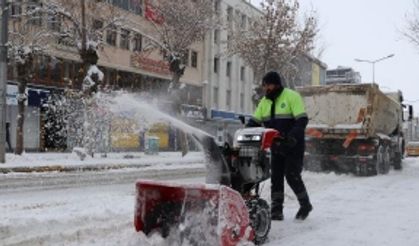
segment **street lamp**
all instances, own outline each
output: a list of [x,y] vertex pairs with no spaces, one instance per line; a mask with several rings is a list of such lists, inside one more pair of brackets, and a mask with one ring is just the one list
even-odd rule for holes
[[360,62],[364,62],[372,64],[373,80],[372,82],[375,83],[375,63],[377,63],[386,59],[387,59],[391,58],[395,56],[394,54],[390,54],[390,55],[374,60],[359,59],[355,59],[355,61]]

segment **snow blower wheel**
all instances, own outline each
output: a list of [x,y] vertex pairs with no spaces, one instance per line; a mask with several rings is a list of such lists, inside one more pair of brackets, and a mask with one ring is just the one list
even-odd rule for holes
[[271,226],[271,218],[270,207],[267,202],[267,201],[260,198],[256,198],[247,201],[246,204],[248,208],[251,225],[255,233],[254,243],[257,245],[263,244],[266,240],[268,236]]

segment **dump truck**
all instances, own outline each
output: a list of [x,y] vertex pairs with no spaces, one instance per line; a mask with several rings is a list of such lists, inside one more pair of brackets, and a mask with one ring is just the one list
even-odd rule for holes
[[402,169],[402,161],[405,142],[402,129],[403,121],[403,98],[400,91],[393,93],[383,93],[376,84],[335,84],[333,85],[302,87],[297,89],[304,99],[307,113],[310,121],[306,129],[306,140],[305,163],[306,169],[313,171],[334,171],[344,173],[353,173],[360,176],[369,176],[388,173],[391,166],[398,170]]

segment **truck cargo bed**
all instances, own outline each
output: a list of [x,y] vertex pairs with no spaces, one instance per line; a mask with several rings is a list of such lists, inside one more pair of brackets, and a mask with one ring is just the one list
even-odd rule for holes
[[297,88],[305,102],[306,110],[310,120],[308,127],[309,131],[315,129],[320,134],[327,135],[334,138],[345,138],[349,132],[356,132],[358,136],[362,136],[366,138],[381,135],[389,135],[398,130],[402,115],[400,103],[381,92],[376,84],[339,84],[335,85],[317,86]]

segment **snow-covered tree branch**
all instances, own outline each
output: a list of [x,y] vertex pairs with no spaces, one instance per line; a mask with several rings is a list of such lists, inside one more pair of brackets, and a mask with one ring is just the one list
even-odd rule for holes
[[31,82],[34,75],[35,61],[39,56],[46,54],[57,34],[54,30],[48,28],[48,25],[42,25],[43,10],[42,5],[38,2],[20,2],[13,4],[14,12],[11,16],[11,24],[9,30],[9,50],[8,54],[9,58],[9,63],[15,75],[15,81],[18,85],[18,93],[17,97],[18,105],[18,109],[16,133],[16,144],[15,153],[20,155],[23,151],[23,144],[24,140],[23,131],[25,116],[25,102],[27,99],[26,91],[27,85]]
[[402,32],[405,37],[415,46],[419,48],[419,1],[415,0],[414,5],[413,11],[407,15],[407,24],[406,28]]
[[231,36],[228,41],[228,55],[236,54],[243,58],[246,63],[253,69],[255,76],[255,94],[253,100],[255,104],[261,98],[260,82],[262,77],[267,71],[274,70],[279,71],[286,78],[292,78],[297,72],[296,66],[293,63],[294,59],[303,54],[310,52],[313,48],[314,39],[317,33],[317,18],[312,14],[304,17],[301,24],[299,20],[299,5],[298,0],[265,0],[261,5],[263,14],[253,18],[247,28],[239,28],[238,25],[231,25],[227,27]]
[[[125,17],[120,9],[104,1],[92,0],[50,0],[45,2],[45,6],[49,14],[60,17],[61,22],[60,31],[62,40],[66,40],[67,43],[73,43],[77,48],[84,67],[76,80],[78,82],[77,87],[83,84],[82,88],[86,89],[87,95],[97,90],[98,83],[103,79],[103,74],[96,66],[97,62],[99,58],[98,54],[98,50],[105,42],[104,36],[106,31],[116,32],[116,28],[122,26],[126,21]],[[89,76],[89,71],[97,71],[94,77]]]
[[172,95],[171,100],[176,111],[178,111],[181,103],[180,98],[179,91],[182,87],[180,80],[184,73],[186,66],[182,61],[184,56],[187,52],[191,45],[203,41],[207,32],[215,27],[218,23],[215,17],[213,3],[212,1],[204,0],[151,0],[146,2],[145,16],[152,24],[156,36],[148,39],[154,43],[155,47],[162,50],[164,59],[169,63],[172,74],[172,81],[170,87],[170,91]]

